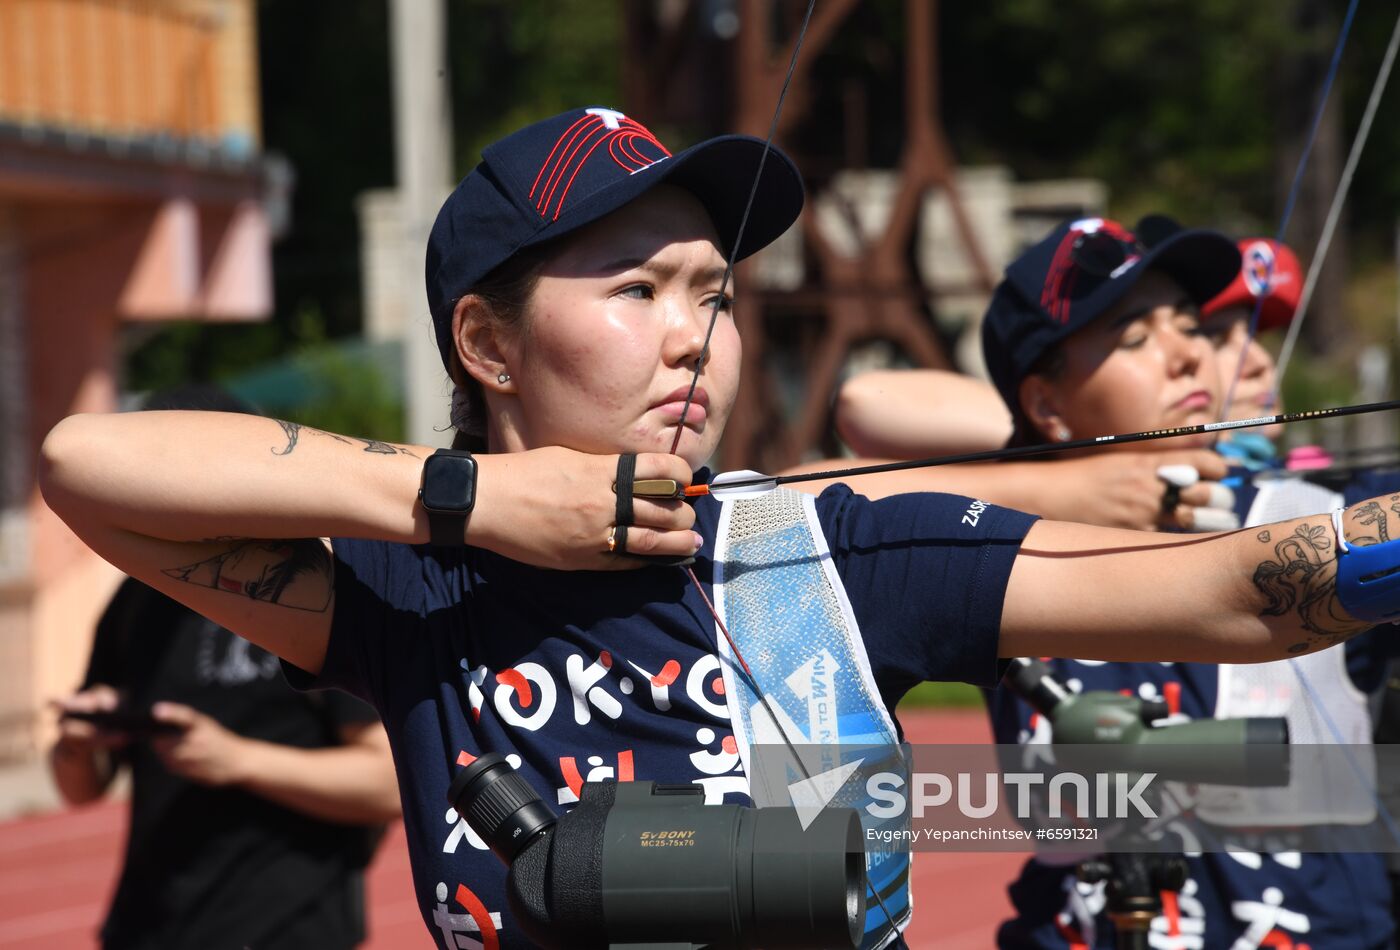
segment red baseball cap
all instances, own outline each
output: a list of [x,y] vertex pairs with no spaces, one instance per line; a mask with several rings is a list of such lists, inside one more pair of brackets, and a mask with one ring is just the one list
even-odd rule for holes
[[1242,257],[1241,270],[1226,289],[1203,306],[1202,313],[1207,316],[1231,307],[1241,306],[1253,309],[1259,299],[1263,299],[1259,321],[1259,330],[1286,327],[1292,321],[1301,296],[1303,276],[1297,256],[1285,245],[1270,239],[1252,238],[1240,241],[1238,246]]

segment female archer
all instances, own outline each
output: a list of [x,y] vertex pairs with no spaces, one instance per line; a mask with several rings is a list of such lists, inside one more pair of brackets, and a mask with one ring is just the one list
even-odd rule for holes
[[[993,379],[1015,420],[1015,442],[1035,443],[1181,425],[1197,419],[1214,419],[1237,366],[1236,416],[1264,415],[1273,408],[1273,360],[1243,329],[1254,301],[1239,275],[1240,255],[1228,244],[1177,228],[1148,251],[1116,222],[1092,219],[1061,227],[1013,263],[986,316],[982,341]],[[1190,860],[1191,877],[1153,925],[1154,947],[1291,946],[1377,948],[1391,944],[1390,892],[1380,854],[1206,853]],[[1165,700],[1171,712],[1192,718],[1286,716],[1292,744],[1333,747],[1323,766],[1343,760],[1336,743],[1367,747],[1372,731],[1366,696],[1394,649],[1381,629],[1333,651],[1266,664],[1106,663],[1093,659],[1053,659],[1049,665],[1075,687]],[[1289,533],[1256,527],[1281,516],[1330,511],[1345,499],[1297,479],[1244,482],[1235,493],[1236,514],[1273,553],[1254,573],[1253,584],[1273,604],[1265,611],[1296,610],[1320,627],[1334,623],[1320,520]],[[1114,947],[1115,933],[1106,913],[1104,886],[1079,884],[1070,867],[1032,859],[1010,888],[1016,915],[998,931],[1002,948]],[[1339,823],[1369,821],[1371,803],[1342,815],[1337,792],[1323,772],[1295,759],[1295,780],[1287,792],[1254,796],[1248,816],[1230,812],[1208,797],[1196,805],[1223,822],[1288,827],[1303,812],[1335,809]],[[1004,689],[988,695],[998,742],[1053,742],[1052,726]],[[1093,242],[1106,263],[1079,300],[1067,295],[1052,266],[1058,249],[1073,241]],[[1262,284],[1270,326],[1290,316]],[[1277,270],[1280,288],[1299,277],[1291,251]],[[1388,520],[1375,502],[1357,513],[1384,531]],[[1045,295],[1033,300],[1016,289],[1043,281]],[[1047,331],[1046,310],[1069,315]],[[1220,275],[1227,266],[1236,278],[1223,293]]]
[[[1331,646],[1372,625],[1348,608],[1352,594],[1332,584],[1341,619],[1316,627],[1295,611],[1273,614],[1252,576],[1275,552],[1252,533],[1178,539],[1045,521],[965,498],[925,493],[869,502],[838,486],[805,503],[782,491],[742,500],[633,497],[627,485],[656,478],[701,484],[737,393],[740,345],[725,284],[726,256],[750,255],[785,231],[802,208],[801,180],[788,158],[747,137],[719,137],[672,155],[637,121],[611,109],[577,109],[526,127],[494,144],[444,204],[428,242],[426,279],[434,332],[456,392],[452,417],[476,454],[357,439],[260,419],[199,413],[139,413],[65,419],[45,439],[41,468],[45,498],[89,545],[124,570],[281,656],[298,685],[343,687],[378,707],[394,748],[419,905],[430,932],[452,948],[460,935],[513,947],[527,942],[503,899],[504,870],[443,802],[458,765],[486,752],[502,752],[551,805],[575,802],[580,781],[610,777],[698,783],[711,801],[745,800],[750,710],[715,631],[720,614],[746,651],[764,690],[785,702],[784,669],[818,638],[848,658],[836,686],[866,700],[862,730],[887,742],[896,736],[890,712],[910,685],[928,679],[995,684],[999,657],[1050,654],[1121,660],[1265,660]],[[867,946],[897,939],[885,916],[907,918],[901,870],[871,874],[888,898],[867,913]],[[744,186],[758,178],[757,199],[739,242]],[[1331,537],[1315,542],[1330,574],[1338,567]],[[1315,518],[1272,528],[1284,534],[1328,523]],[[778,552],[768,526],[780,523],[792,545]],[[694,557],[691,579],[674,562]],[[1350,513],[1341,531],[1360,534]]]

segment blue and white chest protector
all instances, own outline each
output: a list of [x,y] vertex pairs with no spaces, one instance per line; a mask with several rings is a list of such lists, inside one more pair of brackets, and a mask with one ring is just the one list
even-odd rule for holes
[[[756,805],[794,805],[789,783],[829,772],[882,753],[891,761],[904,762],[895,727],[880,697],[857,621],[821,530],[814,497],[780,488],[752,498],[724,501],[718,528],[714,585],[715,605],[753,676],[746,678],[722,634],[716,635],[724,661],[724,683],[734,734]],[[906,849],[867,851],[868,885],[863,948],[883,947],[894,941],[907,924],[913,907],[909,887],[911,857]],[[832,804],[857,808],[866,829],[878,824],[863,806],[869,802],[863,781],[845,783]],[[799,752],[801,761],[788,768],[754,767],[755,746]],[[755,681],[768,702],[753,691]],[[898,820],[907,828],[907,814]],[[896,926],[887,925],[887,912]]]

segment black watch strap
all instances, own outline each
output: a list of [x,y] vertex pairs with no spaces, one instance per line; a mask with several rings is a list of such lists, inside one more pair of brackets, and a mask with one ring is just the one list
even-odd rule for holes
[[428,519],[430,544],[437,546],[459,546],[464,543],[466,526],[475,504],[477,462],[468,451],[439,449],[425,461],[419,493],[420,502]]
[[434,546],[460,546],[464,543],[466,523],[469,515],[428,511],[429,537],[430,544]]

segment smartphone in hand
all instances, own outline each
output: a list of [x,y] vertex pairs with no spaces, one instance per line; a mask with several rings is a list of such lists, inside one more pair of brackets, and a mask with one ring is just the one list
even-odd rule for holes
[[126,734],[134,738],[151,738],[157,736],[178,734],[183,730],[180,725],[157,720],[148,710],[124,708],[112,710],[84,711],[64,711],[61,717],[90,723],[98,729],[103,731]]

